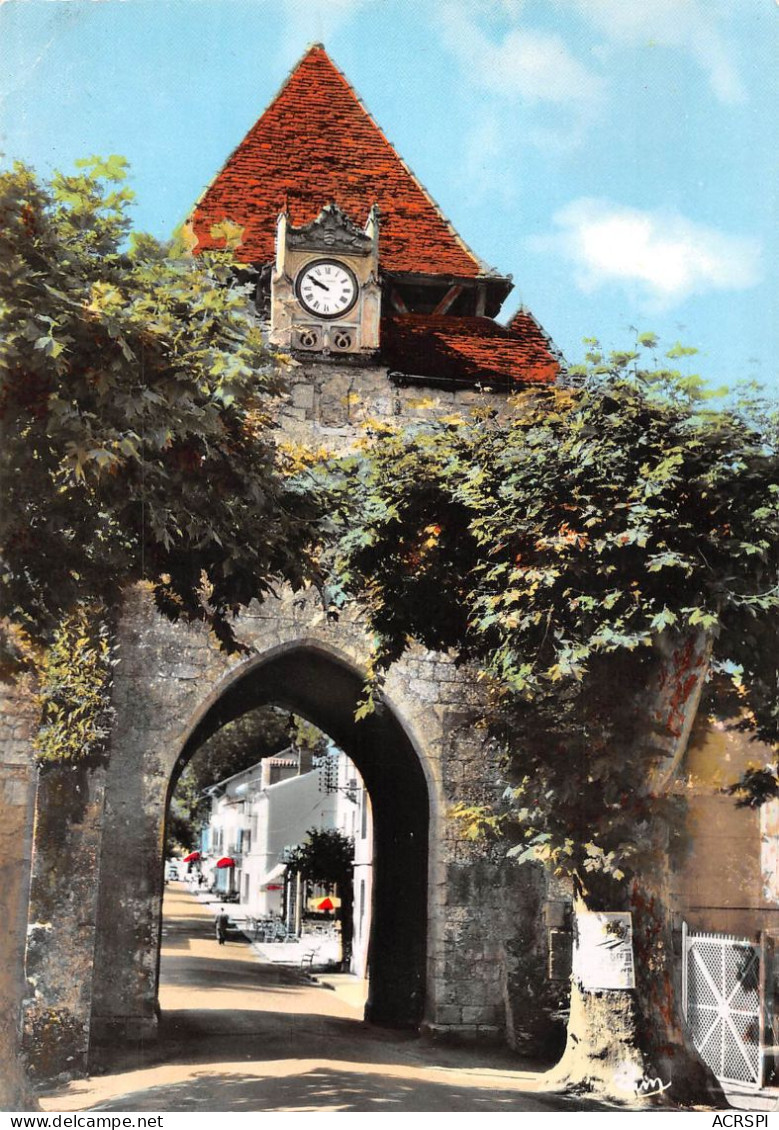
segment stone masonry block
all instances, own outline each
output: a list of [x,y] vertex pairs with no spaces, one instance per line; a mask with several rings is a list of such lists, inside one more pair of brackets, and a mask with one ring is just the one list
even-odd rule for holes
[[491,1025],[495,1019],[495,1010],[489,1006],[485,1007],[465,1006],[462,1010],[462,1023],[470,1025]]
[[315,392],[313,385],[306,383],[300,383],[293,386],[291,390],[291,397],[293,406],[302,409],[313,409],[314,406]]
[[4,803],[9,806],[25,806],[29,798],[29,786],[27,781],[19,778],[12,778],[3,780],[3,788],[2,793]]
[[421,701],[427,703],[432,703],[438,701],[439,692],[437,684],[435,682],[423,679],[411,679],[409,682],[409,692]]
[[458,1025],[462,1023],[462,1009],[456,1005],[441,1005],[436,1011],[437,1013],[435,1020],[436,1023],[442,1025]]

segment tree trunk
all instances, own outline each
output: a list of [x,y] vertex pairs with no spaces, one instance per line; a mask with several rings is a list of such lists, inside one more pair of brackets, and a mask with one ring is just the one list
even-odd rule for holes
[[[679,820],[679,811],[666,811],[661,801],[683,758],[709,662],[710,642],[706,634],[674,636],[669,633],[658,642],[655,673],[641,692],[636,668],[637,695],[609,706],[612,756],[634,760],[637,768],[636,795],[644,800],[642,808],[652,814],[643,850],[645,871],[628,892],[626,885],[605,874],[587,874],[588,889],[574,904],[575,938],[582,943],[572,979],[571,1007],[565,1052],[549,1079],[565,1088],[593,1091],[618,1100],[662,1102],[673,1106],[723,1099],[720,1087],[687,1038],[681,1012],[681,961],[675,950],[671,921],[664,898],[669,876],[670,820]],[[631,912],[635,988],[615,974],[609,982],[608,956],[619,938],[588,932],[582,916],[597,911]],[[625,929],[628,918],[614,916],[610,928]],[[608,665],[600,677],[608,677]]]
[[640,1044],[647,1052],[652,1075],[668,1082],[667,1097],[675,1105],[689,1105],[703,1102],[726,1106],[720,1083],[700,1058],[690,1038],[682,1012],[682,967],[681,938],[674,936],[671,916],[664,897],[662,875],[658,881],[635,884],[631,896],[637,969],[637,995]]
[[[595,988],[599,982],[606,986],[610,976],[598,975],[599,954],[584,926],[584,916],[590,914],[583,900],[574,901],[574,969],[572,975],[570,1009],[565,1050],[560,1061],[548,1076],[550,1082],[565,1089],[600,1093],[616,1100],[634,1101],[639,1093],[641,1082],[648,1073],[648,1063],[639,1043],[635,992],[628,988],[609,987]],[[619,981],[618,977],[610,980],[615,986]]]
[[618,1100],[633,1101],[637,1098],[641,1081],[648,1073],[648,1066],[639,1045],[634,994],[629,991],[589,991],[572,981],[570,1010],[565,1051],[560,1061],[547,1075],[549,1082],[566,1090],[593,1092]]
[[634,889],[632,905],[635,988],[596,988],[584,971],[598,969],[598,957],[586,943],[591,933],[583,928],[582,916],[589,912],[581,899],[575,903],[575,935],[583,945],[574,966],[566,1047],[560,1062],[547,1075],[548,1082],[559,1089],[592,1093],[616,1101],[678,1107],[698,1103],[722,1104],[722,1091],[709,1069],[701,1062],[686,1035],[680,1012],[680,967],[675,957],[671,928],[659,899]]

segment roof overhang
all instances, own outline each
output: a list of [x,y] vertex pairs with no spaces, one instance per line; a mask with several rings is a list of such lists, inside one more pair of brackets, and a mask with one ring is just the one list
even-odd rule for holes
[[485,297],[485,315],[493,318],[497,316],[505,300],[514,287],[512,276],[503,276],[496,274],[485,274],[473,276],[461,276],[453,274],[431,274],[380,270],[382,281],[410,286],[429,287],[446,287],[459,286],[473,290],[484,289]]

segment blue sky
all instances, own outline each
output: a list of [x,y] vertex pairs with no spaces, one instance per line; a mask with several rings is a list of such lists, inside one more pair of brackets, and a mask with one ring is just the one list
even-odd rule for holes
[[582,337],[598,336],[607,347],[627,347],[637,331],[654,330],[668,346],[678,341],[701,349],[689,366],[716,384],[754,377],[779,392],[777,377],[777,75],[779,59],[779,4],[774,0],[4,0],[0,2],[0,147],[7,161],[23,158],[44,173],[90,154],[122,153],[131,161],[136,225],[161,237],[169,234],[272,98],[309,43],[321,40],[382,128],[475,253],[516,281],[502,315],[527,304],[571,362],[582,357]]

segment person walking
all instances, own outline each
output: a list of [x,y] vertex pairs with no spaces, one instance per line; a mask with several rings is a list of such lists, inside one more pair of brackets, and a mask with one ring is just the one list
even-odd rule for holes
[[224,907],[222,907],[215,920],[215,931],[217,940],[219,945],[223,945],[226,939],[229,917]]

